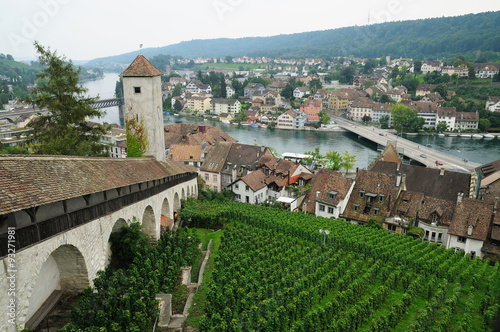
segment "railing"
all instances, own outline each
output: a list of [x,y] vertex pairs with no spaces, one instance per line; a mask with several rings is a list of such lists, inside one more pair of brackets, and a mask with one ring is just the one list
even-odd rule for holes
[[[43,221],[36,224],[21,228],[15,229],[15,248],[16,252],[36,244],[54,236],[117,211],[127,206],[131,205],[160,193],[179,184],[197,178],[197,173],[185,173],[185,174],[169,177],[167,178],[167,182],[113,199],[91,206]],[[0,259],[8,254],[8,241],[7,234],[0,234]]]

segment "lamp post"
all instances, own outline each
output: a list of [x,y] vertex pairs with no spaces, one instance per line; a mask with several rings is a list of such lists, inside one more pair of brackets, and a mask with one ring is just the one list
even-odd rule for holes
[[326,238],[326,236],[330,235],[329,234],[329,232],[330,231],[321,229],[320,228],[319,233],[323,235],[323,244],[325,244]]

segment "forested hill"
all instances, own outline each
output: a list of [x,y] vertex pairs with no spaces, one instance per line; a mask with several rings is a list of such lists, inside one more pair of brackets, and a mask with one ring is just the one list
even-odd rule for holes
[[[383,23],[357,27],[351,27],[268,37],[252,37],[233,39],[192,40],[163,47],[142,49],[142,54],[149,58],[162,53],[186,58],[205,57],[243,56],[300,57],[350,56],[373,58],[388,55],[395,57],[409,57],[419,59],[451,58],[460,54],[473,58],[480,54],[492,60],[497,60],[499,55],[492,52],[500,52],[500,11],[451,17],[447,17]],[[102,63],[130,63],[139,52],[136,51],[120,55],[94,59],[87,64],[92,66]]]

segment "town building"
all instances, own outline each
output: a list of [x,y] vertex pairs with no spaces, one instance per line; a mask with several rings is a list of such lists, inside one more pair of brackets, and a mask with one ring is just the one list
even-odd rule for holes
[[303,102],[305,103],[300,107],[300,113],[304,114],[307,118],[307,122],[310,123],[316,123],[320,121],[319,113],[322,111],[322,100],[307,99]]

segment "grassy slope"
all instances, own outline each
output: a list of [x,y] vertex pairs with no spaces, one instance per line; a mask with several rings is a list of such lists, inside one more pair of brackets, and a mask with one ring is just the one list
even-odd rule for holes
[[206,250],[206,248],[210,239],[212,240],[211,249],[210,247],[211,253],[204,272],[203,281],[193,299],[193,304],[190,309],[186,322],[186,327],[190,327],[197,328],[199,324],[200,320],[204,313],[203,307],[206,300],[206,287],[211,280],[215,257],[219,254],[218,250],[221,242],[222,231],[215,232],[205,229],[197,229],[198,235],[203,245],[202,250]]

